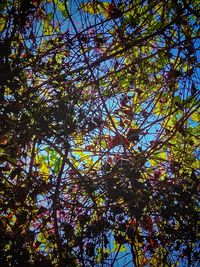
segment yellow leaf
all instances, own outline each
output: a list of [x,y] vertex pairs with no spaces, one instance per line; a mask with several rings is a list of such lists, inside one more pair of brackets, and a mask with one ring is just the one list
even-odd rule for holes
[[43,157],[38,155],[36,158],[36,164],[39,164],[39,169],[41,173],[42,177],[45,182],[48,182],[49,176],[50,171],[47,164],[46,164],[44,159]]
[[141,267],[146,266],[148,262],[148,260],[141,249],[139,249],[138,252],[138,258],[137,256],[138,260],[138,265]]
[[163,13],[163,8],[162,3],[157,3],[159,4],[155,5],[155,9],[156,11],[159,15],[161,18],[164,14]]
[[200,122],[200,111],[196,111],[191,115],[191,119],[196,122]]
[[119,248],[120,253],[121,252],[127,251],[127,249],[125,245],[123,244],[121,244],[117,243],[114,239],[113,247],[114,245],[113,251],[117,251]]
[[86,156],[88,157],[84,157],[86,158],[82,160],[88,165],[86,166],[90,168],[91,166],[92,168],[93,163],[94,164],[91,158],[91,156]]
[[4,17],[0,17],[0,32],[3,31],[4,28],[6,23],[6,18]]
[[42,167],[41,165],[40,171],[44,174],[49,174],[49,170],[47,166],[43,161],[42,163]]
[[43,30],[43,34],[44,36],[48,35],[52,35],[54,31],[53,27],[51,26],[49,21],[47,20],[43,20],[42,23]]
[[106,19],[109,18],[110,15],[108,11],[108,6],[109,8],[110,3],[104,2],[102,3],[101,4],[100,9],[102,14],[103,14]]
[[150,266],[155,267],[162,266],[167,267],[167,266],[165,263],[163,266],[163,262],[166,252],[164,248],[165,247],[160,247],[162,246],[158,247],[153,255],[150,260],[149,265]]
[[121,246],[119,251],[122,252],[127,251],[126,247],[124,246],[126,245],[123,245]]
[[109,119],[108,117],[106,121],[107,123],[107,127],[112,130],[113,128],[113,122],[116,128],[120,125],[120,121],[117,119],[116,118],[114,115],[110,115]]
[[152,167],[153,166],[157,166],[158,165],[157,161],[156,161],[153,159],[149,160],[149,161]]
[[107,2],[99,3],[92,1],[93,2],[89,2],[85,4],[81,4],[81,7],[84,11],[89,13],[93,15],[96,14],[103,14],[105,18],[108,18],[109,16],[107,9],[110,4],[110,3]]
[[165,152],[160,152],[155,154],[155,159],[158,160],[165,160],[163,161],[167,160],[167,156]]
[[192,164],[191,167],[195,169],[199,169],[199,160],[197,159],[195,159]]
[[172,116],[167,119],[167,123],[164,121],[163,123],[165,128],[169,129],[169,130],[174,127],[177,121],[177,118],[173,116]]
[[80,146],[84,144],[84,136],[82,132],[80,133],[74,133],[73,132],[72,137],[74,140],[75,146],[80,148]]
[[81,4],[81,7],[84,11],[89,13],[93,15],[96,14],[100,14],[101,12],[101,6],[96,2],[89,2],[85,4]]

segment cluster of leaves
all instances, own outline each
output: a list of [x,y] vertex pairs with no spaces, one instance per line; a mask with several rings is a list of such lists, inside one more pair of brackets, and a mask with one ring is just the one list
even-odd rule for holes
[[199,37],[198,1],[160,1],[126,0],[102,1],[29,0],[3,0],[0,5],[0,155],[0,266],[86,266],[130,266],[175,266],[182,264],[193,266],[200,264],[199,253],[199,145],[198,134],[200,129],[199,80]]

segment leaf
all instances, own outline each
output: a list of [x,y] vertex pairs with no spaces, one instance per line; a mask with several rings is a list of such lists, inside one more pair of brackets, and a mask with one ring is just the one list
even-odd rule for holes
[[109,11],[111,4],[110,3],[104,2],[100,4],[102,5],[101,6],[100,9],[102,14],[106,19],[109,18],[110,14],[110,9]]
[[6,18],[4,17],[0,17],[0,32],[3,31],[4,28],[6,23]]
[[200,112],[199,111],[195,111],[191,116],[191,119],[195,122],[200,122]]
[[37,240],[42,243],[43,243],[47,240],[46,239],[43,234],[44,233],[40,232],[37,237]]
[[168,118],[167,123],[165,123],[165,127],[166,129],[171,130],[173,128],[174,128],[175,125],[177,121],[177,118],[174,116],[172,116]]
[[48,35],[52,35],[54,31],[53,27],[51,26],[49,20],[45,19],[43,19],[42,22],[43,34],[44,36]]
[[143,251],[138,245],[138,241],[135,241],[135,245],[137,249],[137,256],[138,262],[138,266],[143,267],[143,266],[147,266],[148,260]]
[[93,2],[94,1],[90,2],[89,2],[85,4],[81,4],[81,7],[84,11],[89,13],[93,15],[96,14],[103,14],[106,19],[109,15],[108,14],[108,8],[110,4],[110,3],[105,2],[101,3]]
[[55,3],[56,3],[58,8],[62,15],[66,18],[68,18],[68,14],[66,10],[67,4],[68,6],[67,0],[66,3],[66,8],[65,5],[62,1],[63,0],[56,0]]
[[0,135],[0,145],[6,145],[8,142],[8,137],[5,135]]
[[164,12],[163,8],[162,3],[159,3],[155,5],[155,9],[159,16],[162,17],[162,16]]
[[11,212],[8,214],[8,220],[10,225],[13,226],[14,226],[15,222],[16,224],[16,220],[17,220],[15,215]]
[[38,155],[36,158],[36,163],[39,164],[39,169],[41,173],[44,180],[45,181],[47,182],[49,177],[50,170],[49,170],[48,166],[45,161],[49,160],[48,159],[46,155]]
[[80,133],[77,134],[77,133],[72,134],[73,139],[74,137],[75,146],[80,148],[80,146],[84,145],[84,136],[82,132]]
[[[118,251],[118,248],[120,252],[124,252],[128,250],[127,249],[125,245],[123,244],[118,244],[115,240],[113,245],[114,245],[113,251]],[[120,250],[119,248],[120,245]]]
[[52,20],[53,16],[53,12],[51,12],[47,15],[48,17],[48,21],[50,22]]
[[89,156],[85,158],[84,161],[87,165],[87,167],[90,167],[88,168],[92,167],[93,163],[91,156]]
[[163,263],[163,261],[165,257],[166,252],[164,247],[161,246],[157,248],[155,252],[152,256],[149,263],[151,267],[152,266],[161,266]]
[[165,152],[160,152],[155,154],[155,159],[157,160],[161,160],[166,161],[167,160],[167,156]]
[[7,2],[6,4],[7,1],[1,1],[0,6],[0,12],[4,11],[7,5]]
[[3,155],[1,156],[0,157],[0,163],[1,161],[1,160],[6,161],[7,161],[13,165],[16,165],[17,163],[17,159],[9,156],[7,155]]
[[199,169],[199,160],[198,159],[194,159],[193,163],[191,165],[192,168],[195,169]]
[[100,5],[94,2],[89,2],[85,4],[81,4],[81,8],[86,12],[87,12],[93,15],[96,14],[100,14],[101,12],[101,10]]
[[[117,240],[114,240],[113,247],[113,251],[118,251],[118,248],[120,252],[124,252],[128,250],[127,249],[125,245],[124,244],[120,244],[117,242],[115,241]],[[120,236],[119,239],[121,238],[123,241],[124,237],[122,236]]]
[[43,161],[42,163],[42,167],[41,165],[40,171],[44,174],[49,174],[49,170],[47,166]]

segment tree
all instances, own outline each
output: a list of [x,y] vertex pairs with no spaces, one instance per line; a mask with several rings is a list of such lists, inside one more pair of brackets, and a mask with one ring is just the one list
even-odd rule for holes
[[126,0],[104,1],[15,0],[4,0],[0,5],[1,14],[0,21],[1,38],[0,47],[0,123],[1,127],[0,142],[0,193],[1,220],[0,225],[0,266],[114,266],[118,262],[123,266],[175,266],[179,265],[197,266],[199,262],[199,224],[198,220],[199,212],[199,142],[198,138],[199,126],[199,38],[198,1],[132,1]]

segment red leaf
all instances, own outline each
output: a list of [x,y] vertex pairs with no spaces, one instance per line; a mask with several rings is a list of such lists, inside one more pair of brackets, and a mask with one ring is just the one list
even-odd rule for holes
[[144,217],[143,215],[142,226],[146,231],[152,231],[153,229],[153,225],[152,220],[150,216],[145,215]]
[[115,8],[114,4],[110,3],[107,9],[108,14],[111,15],[114,13],[115,9]]

